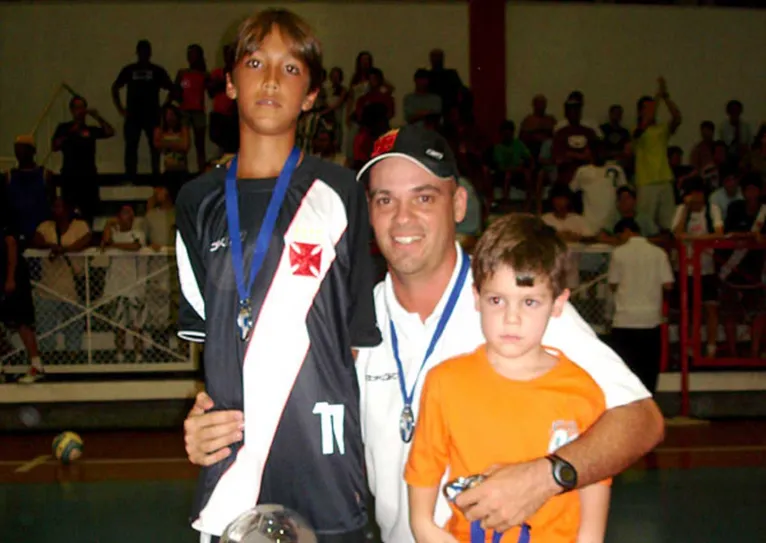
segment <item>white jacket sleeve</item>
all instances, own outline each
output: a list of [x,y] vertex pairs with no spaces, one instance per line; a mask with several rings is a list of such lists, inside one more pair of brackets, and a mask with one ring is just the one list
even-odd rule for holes
[[651,397],[649,392],[614,351],[600,340],[571,304],[567,303],[560,317],[550,319],[542,344],[558,349],[587,372],[601,388],[604,393],[607,409],[620,406]]

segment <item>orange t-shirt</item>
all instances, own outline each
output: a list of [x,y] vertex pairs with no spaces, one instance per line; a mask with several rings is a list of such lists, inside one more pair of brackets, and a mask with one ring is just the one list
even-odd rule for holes
[[[448,467],[450,479],[481,473],[494,464],[524,462],[545,456],[582,434],[605,410],[605,400],[603,392],[587,373],[558,351],[547,349],[559,357],[559,363],[547,373],[531,381],[515,381],[499,375],[490,365],[484,345],[472,353],[449,360],[430,370],[425,380],[415,434],[405,473],[406,482],[413,487],[437,487]],[[576,541],[580,520],[580,503],[577,491],[552,497],[528,522],[533,543],[570,543]],[[470,541],[470,524],[459,510],[453,506],[453,515],[445,528],[460,541]],[[504,533],[501,541],[515,543],[519,536],[519,527]],[[487,531],[487,541],[491,541],[492,533]]]

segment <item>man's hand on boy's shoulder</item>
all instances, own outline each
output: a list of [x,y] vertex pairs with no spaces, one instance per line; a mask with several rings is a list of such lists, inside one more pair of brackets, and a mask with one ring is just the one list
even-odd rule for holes
[[211,412],[214,406],[213,400],[204,392],[199,392],[196,397],[194,405],[190,411],[184,423],[184,435],[186,452],[191,463],[201,466],[210,466],[228,457],[231,453],[229,446],[242,440],[243,422],[243,413],[237,410],[217,411]]

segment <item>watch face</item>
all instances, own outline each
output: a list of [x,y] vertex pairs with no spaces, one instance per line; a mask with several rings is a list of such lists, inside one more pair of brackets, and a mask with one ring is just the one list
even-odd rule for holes
[[566,465],[561,465],[559,471],[559,475],[562,482],[566,485],[572,485],[576,484],[576,478],[577,480],[576,472],[571,467]]

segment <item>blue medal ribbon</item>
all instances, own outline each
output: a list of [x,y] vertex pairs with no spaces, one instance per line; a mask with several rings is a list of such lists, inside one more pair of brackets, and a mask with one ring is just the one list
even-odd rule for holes
[[[481,526],[481,521],[476,520],[471,523],[470,532],[470,539],[471,543],[484,543],[486,539],[485,531]],[[521,525],[520,534],[517,543],[530,543],[530,526],[525,523]],[[500,543],[503,533],[501,532],[493,532],[492,543]]]
[[243,341],[248,338],[253,325],[252,312],[250,305],[250,294],[256,277],[262,266],[269,247],[274,228],[292,176],[300,158],[301,153],[299,147],[294,147],[286,161],[279,175],[267,208],[266,213],[257,237],[247,285],[244,280],[244,264],[238,201],[237,178],[238,156],[233,158],[226,174],[225,189],[225,202],[233,268],[238,292],[239,310],[237,321],[240,332],[240,336]]
[[398,340],[393,320],[390,318],[390,329],[393,354],[396,362],[400,387],[404,405],[400,419],[400,435],[405,444],[411,441],[415,425],[415,419],[412,407],[412,402],[417,384],[429,358],[433,352],[438,341],[443,333],[450,318],[463,287],[470,268],[470,257],[462,251],[462,261],[460,271],[435,330],[418,372],[409,392],[407,391],[403,366],[399,355]]

